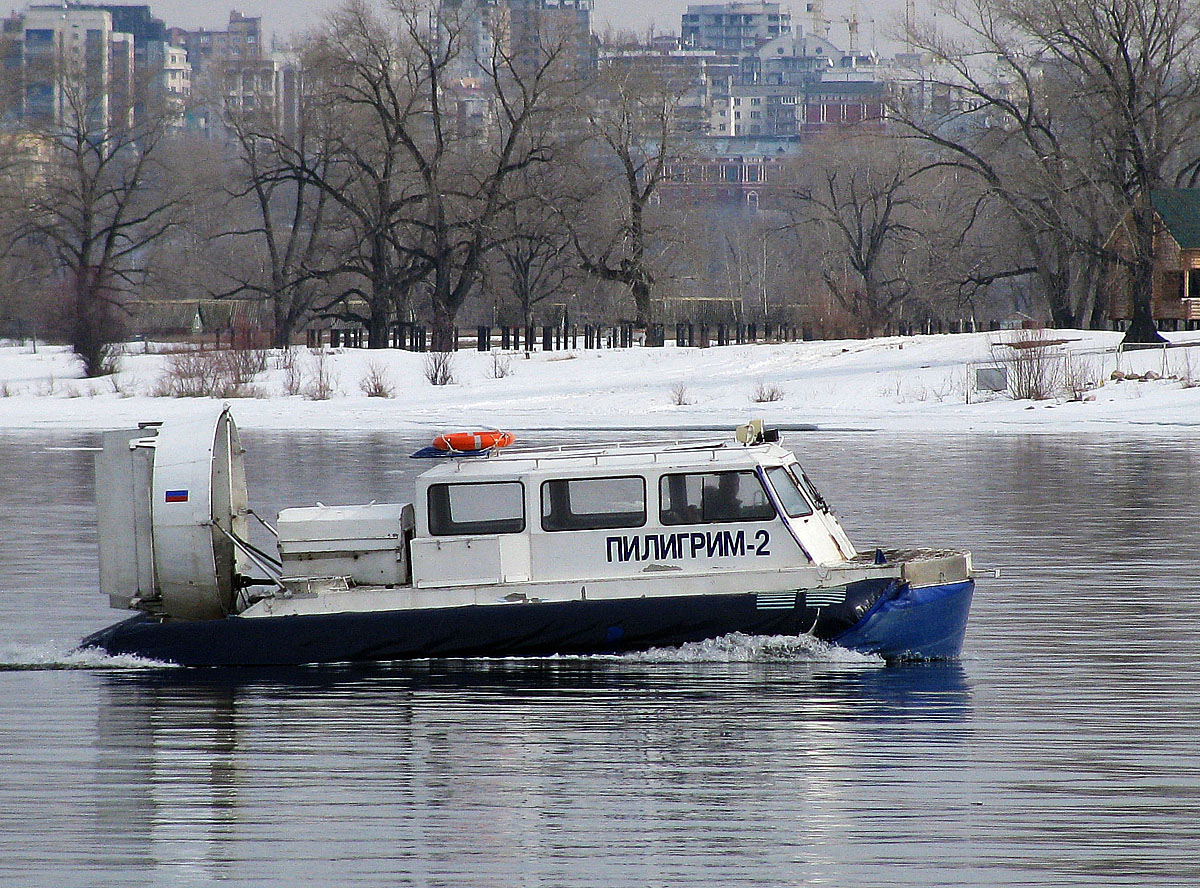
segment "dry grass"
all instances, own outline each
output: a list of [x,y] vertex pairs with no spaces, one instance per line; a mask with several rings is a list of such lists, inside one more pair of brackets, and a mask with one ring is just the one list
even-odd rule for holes
[[1065,394],[1071,401],[1082,401],[1087,399],[1090,392],[1099,386],[1100,382],[1092,363],[1082,356],[1068,353],[1062,358],[1062,386]]
[[280,351],[275,359],[275,367],[284,373],[282,389],[284,394],[288,396],[295,396],[301,394],[303,386],[303,368],[298,358],[302,353],[297,349],[287,348]]
[[225,398],[249,397],[255,394],[252,383],[257,375],[267,369],[268,351],[264,349],[222,349],[218,350],[182,349],[168,354],[164,371],[151,392],[157,397],[196,397]]
[[1007,339],[993,342],[991,348],[993,359],[1007,370],[1008,390],[1014,400],[1044,400],[1055,397],[1062,388],[1062,353],[1056,349],[1062,343],[1045,339],[1042,331],[1034,329],[1017,329]]
[[387,368],[374,361],[367,364],[366,373],[360,381],[360,388],[367,397],[385,398],[389,399],[395,397],[395,385]]

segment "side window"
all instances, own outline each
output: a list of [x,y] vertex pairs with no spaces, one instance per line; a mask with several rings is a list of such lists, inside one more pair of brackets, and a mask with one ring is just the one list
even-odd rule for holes
[[435,484],[428,488],[428,516],[431,535],[464,535],[518,533],[523,531],[525,526],[524,501],[524,488],[520,482],[487,482],[481,483]]
[[646,523],[646,496],[644,478],[634,477],[553,480],[543,483],[541,490],[542,516],[542,528],[548,531],[579,530],[638,527]]
[[722,472],[664,475],[660,483],[660,521],[666,525],[769,520],[775,518],[775,511],[756,474],[750,470]]
[[803,495],[792,475],[785,469],[781,467],[773,467],[766,470],[767,477],[778,498],[780,504],[784,511],[791,517],[804,517],[812,514],[813,509]]

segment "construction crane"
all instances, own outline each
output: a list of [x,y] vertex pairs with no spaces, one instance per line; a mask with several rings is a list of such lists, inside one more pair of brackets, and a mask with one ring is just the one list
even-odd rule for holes
[[[851,0],[849,15],[839,18],[840,22],[846,24],[848,33],[847,50],[850,57],[857,57],[859,48],[859,39],[860,25],[858,0]],[[875,19],[867,19],[873,23]]]
[[811,0],[807,4],[806,10],[810,17],[810,29],[813,34],[824,39],[828,39],[830,27],[829,22],[825,15],[824,0]]
[[[859,0],[851,0],[849,14],[835,18],[834,21],[846,25],[848,34],[847,47],[847,53],[851,56],[857,56],[860,42],[860,33]],[[831,28],[831,21],[826,14],[824,0],[810,0],[805,7],[810,19],[810,29],[813,34],[828,40]],[[915,0],[905,0],[910,8]],[[873,18],[866,20],[873,23]]]

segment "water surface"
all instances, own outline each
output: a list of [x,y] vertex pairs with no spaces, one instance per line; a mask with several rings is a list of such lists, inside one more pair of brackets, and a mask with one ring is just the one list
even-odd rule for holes
[[[1186,440],[1106,440],[1099,437],[900,438],[858,434],[793,434],[789,440],[858,545],[963,545],[1005,574],[980,583],[961,663],[897,666],[796,639],[736,639],[622,658],[451,661],[275,670],[146,669],[67,653],[77,638],[118,618],[97,590],[90,447],[96,435],[5,433],[0,451],[0,884],[19,886],[310,885],[497,886],[859,885],[1200,884],[1200,667],[1197,663],[1200,443]],[[244,433],[252,503],[267,517],[285,505],[403,500],[420,465],[403,458],[419,442],[393,435]]]

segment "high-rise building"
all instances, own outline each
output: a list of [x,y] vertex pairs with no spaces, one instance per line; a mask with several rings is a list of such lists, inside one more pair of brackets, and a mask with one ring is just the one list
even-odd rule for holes
[[778,3],[764,2],[734,2],[708,5],[689,5],[682,18],[681,39],[685,45],[731,53],[740,53],[754,50],[766,41],[792,33],[791,13]]
[[567,63],[569,70],[582,77],[594,69],[594,55],[590,27],[591,0],[507,0],[513,53],[517,71],[533,72],[542,64],[546,48],[563,43],[568,56]]
[[443,40],[454,39],[459,45],[452,76],[470,81],[489,73],[497,57],[510,58],[518,74],[534,71],[541,65],[547,48],[566,43],[568,70],[579,76],[589,76],[595,69],[596,55],[590,24],[592,0],[442,0],[438,20]]
[[61,122],[71,114],[68,101],[83,102],[87,126],[100,128],[116,123],[133,123],[145,110],[145,102],[156,89],[180,102],[187,94],[190,78],[183,58],[169,58],[165,24],[150,14],[150,6],[63,3],[34,5],[4,21],[0,57],[12,95],[3,104],[6,116],[42,121]]
[[187,57],[187,52],[183,48],[164,42],[160,48],[161,58],[158,63],[159,81],[162,92],[172,99],[181,102],[190,95],[192,69]]
[[266,55],[262,38],[262,17],[246,16],[236,10],[230,12],[227,29],[223,31],[211,31],[207,29],[189,30],[178,28],[170,28],[168,34],[170,42],[185,49],[194,72],[201,73],[214,58],[224,63],[243,60],[258,61]]
[[294,131],[298,120],[300,76],[298,63],[286,55],[272,51],[264,45],[261,17],[246,16],[235,10],[230,12],[227,29],[223,31],[169,29],[169,37],[173,45],[186,51],[192,74],[193,90],[199,95],[189,112],[189,124],[193,128],[218,137],[222,132],[222,112],[263,114],[271,118],[276,126],[287,132]]
[[[78,103],[88,126],[100,129],[110,125],[112,54],[111,46],[114,34],[111,14],[102,8],[58,6],[32,6],[23,13],[21,23],[22,113],[25,118],[50,123],[67,121],[80,112],[73,109],[72,104]],[[129,35],[121,35],[120,43]]]

